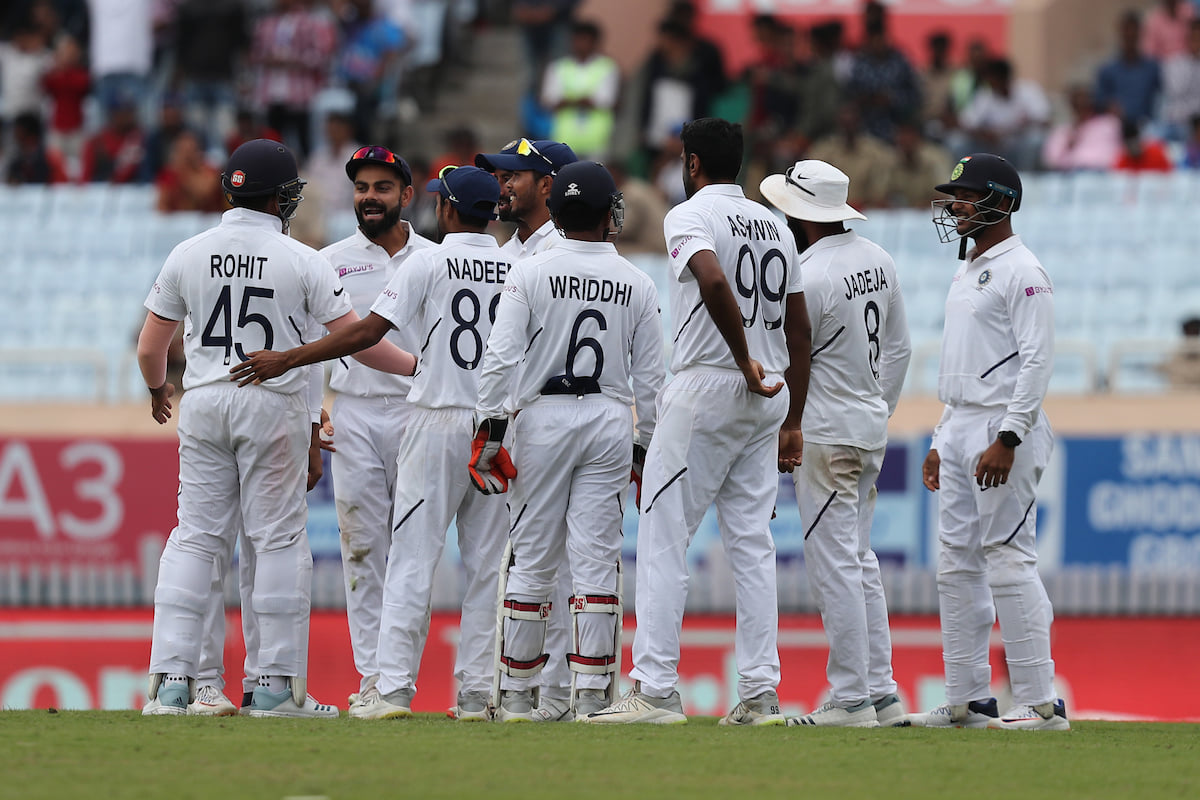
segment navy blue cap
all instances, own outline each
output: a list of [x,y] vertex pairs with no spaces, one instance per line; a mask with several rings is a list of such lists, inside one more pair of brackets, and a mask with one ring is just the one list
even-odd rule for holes
[[952,195],[957,187],[983,193],[994,191],[1013,199],[1011,211],[1019,210],[1022,194],[1022,184],[1017,170],[1005,158],[989,153],[973,153],[962,158],[956,163],[948,182],[935,186],[936,191]]
[[496,219],[496,207],[499,201],[500,188],[495,176],[472,165],[443,169],[440,177],[429,181],[426,187],[427,191],[437,192],[461,213],[479,219],[492,220]]
[[492,173],[500,170],[519,171],[531,170],[543,174],[552,175],[565,165],[576,162],[578,158],[572,149],[564,143],[551,140],[530,140],[523,138],[509,143],[498,153],[490,154],[480,153],[475,156],[475,165]]
[[412,182],[412,174],[409,166],[405,159],[387,148],[381,146],[369,145],[360,148],[353,153],[345,166],[346,173],[351,180],[355,180],[359,168],[365,164],[375,164],[393,169],[403,180],[406,186],[410,186]]

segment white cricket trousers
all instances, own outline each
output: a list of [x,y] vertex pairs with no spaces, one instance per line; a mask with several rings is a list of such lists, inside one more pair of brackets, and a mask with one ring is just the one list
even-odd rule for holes
[[361,677],[359,691],[364,691],[377,680],[379,672],[377,653],[387,557],[391,541],[392,508],[400,443],[413,408],[403,397],[391,396],[362,397],[338,393],[331,412],[336,450],[331,456],[331,469],[339,529],[348,622],[355,666]]
[[474,428],[472,410],[457,408],[429,409],[416,406],[399,449],[391,544],[386,571],[378,649],[380,676],[378,690],[385,695],[402,688],[414,688],[426,634],[434,572],[444,550],[449,523],[455,519],[466,583],[455,672],[461,691],[490,693],[493,674],[497,574],[508,531],[508,515],[504,495],[483,495],[471,487],[468,472]]
[[[715,502],[722,541],[735,581],[736,613],[735,641],[739,699],[746,700],[778,686],[780,676],[775,548],[769,525],[778,490],[778,434],[790,404],[786,387],[772,399],[749,393],[740,371],[698,367],[677,373],[659,394],[656,432],[649,447],[644,472],[637,544],[636,621],[631,677],[641,682],[641,691],[655,697],[668,697],[677,685],[681,629],[688,586],[687,549],[709,505]],[[783,380],[779,375],[767,375],[766,384]]]
[[806,569],[816,598],[830,650],[827,667],[831,701],[844,708],[866,700],[877,700],[897,690],[891,665],[892,655],[888,615],[878,560],[871,547],[870,538],[877,493],[876,484],[884,457],[884,448],[866,450],[851,446],[804,442],[803,466],[793,471],[800,517],[805,529],[803,549]]
[[150,672],[198,676],[206,610],[210,608],[215,564],[228,564],[227,556],[242,525],[256,555],[252,602],[259,629],[258,665],[262,675],[306,676],[312,564],[306,530],[307,508],[305,498],[308,448],[312,428],[303,394],[282,394],[258,387],[239,388],[231,384],[200,386],[186,393],[181,401],[179,429],[180,478],[178,524],[169,537],[159,564]]
[[[513,458],[518,474],[510,489],[511,534],[514,558],[507,582],[506,599],[542,604],[550,599],[572,625],[566,597],[558,597],[560,564],[568,563],[572,593],[579,595],[617,596],[617,563],[621,551],[624,498],[631,478],[633,423],[630,408],[618,401],[598,394],[579,398],[571,396],[546,396],[521,410],[515,420]],[[574,615],[579,632],[579,654],[590,658],[614,655],[616,618],[613,614],[583,613]],[[520,661],[530,661],[542,654],[547,622],[508,618],[505,622],[505,655]],[[577,674],[576,688],[607,688],[611,676],[583,673]],[[502,675],[502,689],[524,690],[537,683],[540,676],[520,677]]]
[[1005,651],[1014,704],[1038,704],[1055,699],[1050,641],[1052,609],[1036,567],[1036,489],[1053,448],[1053,434],[1043,413],[1015,451],[1014,464],[1006,484],[983,490],[973,477],[982,454],[995,439],[1005,410],[973,407],[953,407],[939,435],[940,478],[939,501],[939,554],[937,572],[948,702],[958,705],[991,696],[988,641],[992,625],[998,616]]

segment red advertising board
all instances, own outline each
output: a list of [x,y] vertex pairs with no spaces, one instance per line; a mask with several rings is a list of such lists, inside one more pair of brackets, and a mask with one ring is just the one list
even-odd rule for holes
[[39,438],[0,438],[0,563],[20,566],[67,567],[75,565],[121,568],[143,575],[146,568],[155,569],[163,544],[175,523],[178,462],[175,444],[161,439]]
[[[144,701],[152,615],[150,611],[74,611],[6,610],[0,622],[0,708],[138,708]],[[1200,619],[1194,618],[1066,618],[1053,623],[1058,688],[1073,718],[1200,720],[1200,694],[1194,691],[1195,665],[1200,659]],[[679,686],[688,714],[721,715],[737,702],[733,616],[696,616],[685,619]],[[808,711],[823,701],[827,650],[819,619],[805,615],[783,615],[779,625],[783,681],[778,694],[787,713]],[[910,709],[928,708],[942,702],[942,666],[938,623],[935,617],[893,618],[894,665],[902,696]],[[357,688],[345,618],[338,612],[313,614],[310,645],[310,689],[323,701],[344,706],[346,694]],[[413,709],[439,712],[454,704],[453,665],[458,628],[456,615],[434,614]],[[236,702],[243,654],[238,616],[232,613],[227,624],[226,673],[232,684],[227,692]],[[993,688],[998,697],[1004,695],[1003,659],[997,634],[992,640]],[[628,672],[634,620],[626,621],[623,672]],[[1153,686],[1155,697],[1172,697],[1171,703],[1146,704],[1146,686]]]
[[[856,46],[862,39],[862,18],[863,0],[700,0],[698,6],[697,30],[720,44],[730,76],[736,76],[758,57],[751,24],[754,14],[770,13],[789,23],[804,33],[814,24],[834,19],[843,21],[846,45]],[[893,0],[887,3],[889,37],[918,66],[926,62],[926,40],[930,33],[941,31],[950,34],[952,41],[952,58],[957,63],[962,59],[968,42],[975,38],[987,42],[992,53],[1001,54],[1007,53],[1007,21],[1013,5],[1012,0]]]

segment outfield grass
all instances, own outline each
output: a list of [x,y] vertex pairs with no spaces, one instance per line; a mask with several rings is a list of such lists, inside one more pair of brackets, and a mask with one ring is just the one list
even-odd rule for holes
[[1200,725],[1076,721],[1070,733],[900,729],[723,729],[711,718],[694,718],[685,726],[500,725],[455,723],[434,714],[406,720],[366,722],[346,718],[330,721],[142,717],[136,712],[52,712],[0,711],[0,798],[145,798],[230,800],[297,797],[360,798],[644,798],[800,799],[917,798],[1193,798],[1200,797]]

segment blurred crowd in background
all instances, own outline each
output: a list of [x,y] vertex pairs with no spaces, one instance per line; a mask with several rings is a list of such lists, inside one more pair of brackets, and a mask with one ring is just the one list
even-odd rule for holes
[[[922,206],[960,154],[981,149],[1006,155],[1022,170],[1167,170],[1200,168],[1200,16],[1192,0],[1164,0],[1113,20],[1111,51],[1090,82],[1071,85],[1062,97],[1052,97],[986,41],[956,42],[950,28],[928,36],[925,53],[907,54],[892,43],[886,4],[866,1],[859,20],[827,20],[803,29],[771,15],[748,16],[758,54],[740,74],[729,74],[720,46],[696,33],[696,4],[685,0],[664,4],[652,48],[631,75],[605,54],[606,30],[579,15],[580,0],[6,0],[0,13],[0,160],[7,183],[110,182],[156,184],[160,211],[222,209],[218,178],[225,155],[247,138],[277,138],[295,149],[318,207],[350,208],[342,164],[361,142],[381,142],[405,148],[404,128],[437,103],[437,91],[456,45],[489,24],[518,26],[525,64],[516,134],[567,141],[581,156],[606,160],[651,218],[683,198],[677,134],[683,121],[708,114],[743,121],[747,132],[747,187],[805,156],[834,163],[851,176],[852,203],[861,208]],[[420,175],[485,150],[468,112],[440,137],[435,152],[405,151]]]

